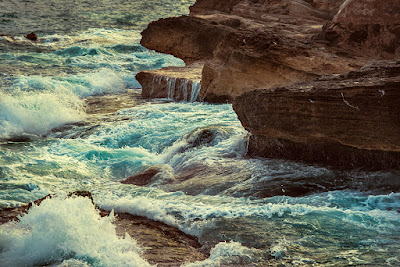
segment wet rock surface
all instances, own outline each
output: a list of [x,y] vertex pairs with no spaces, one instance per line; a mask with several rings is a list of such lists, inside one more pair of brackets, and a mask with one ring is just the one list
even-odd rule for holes
[[153,167],[146,169],[146,170],[135,175],[129,177],[120,182],[123,184],[132,184],[140,186],[144,186],[150,184],[152,180],[153,177],[160,172],[160,169],[155,167]]

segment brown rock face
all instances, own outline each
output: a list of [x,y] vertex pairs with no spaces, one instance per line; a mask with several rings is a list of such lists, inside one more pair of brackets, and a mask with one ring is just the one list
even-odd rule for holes
[[217,0],[199,0],[191,7],[190,8],[190,13],[193,14],[198,14],[215,13],[215,11],[223,12],[226,13],[230,13],[235,5],[236,5],[241,1],[239,0],[227,0],[223,1]]
[[245,128],[251,132],[249,154],[267,157],[280,158],[332,165],[347,168],[362,167],[366,169],[400,168],[400,105],[400,61],[372,64],[356,72],[352,72],[338,76],[330,76],[311,83],[301,84],[289,87],[255,91],[244,94],[236,99],[234,103],[234,108]]
[[153,50],[164,53],[171,54],[182,59],[188,63],[193,62],[198,60],[209,59],[213,57],[213,52],[218,44],[219,44],[227,32],[221,27],[216,27],[209,22],[195,17],[182,16],[177,18],[162,19],[150,23],[147,28],[142,33],[142,37],[141,44],[146,47]]
[[234,102],[234,107],[242,123],[251,132],[249,152],[254,155],[297,160],[346,167],[363,167],[372,169],[387,168],[399,168],[399,81],[398,62],[381,63],[361,68],[373,60],[394,60],[400,58],[400,0],[232,0],[228,1],[198,0],[191,10],[191,15],[159,21],[151,24],[143,33],[143,46],[183,58],[187,62],[204,59],[201,81],[200,99],[210,102]]
[[220,102],[231,101],[242,93],[251,91],[255,89],[263,89],[284,86],[307,81],[311,81],[322,75],[354,70],[361,67],[360,62],[352,58],[339,57],[336,51],[330,51],[319,44],[310,42],[312,34],[316,31],[311,24],[302,26],[279,23],[266,23],[254,24],[244,19],[242,25],[247,25],[237,30],[233,30],[224,39],[214,52],[214,58],[206,62],[203,71],[201,97],[210,102]]
[[327,26],[325,33],[325,39],[329,41],[333,44],[361,54],[366,54],[372,57],[376,58],[377,56],[389,59],[400,58],[400,0],[347,0],[342,6],[332,21]]
[[[191,9],[193,15],[161,20],[151,23],[142,34],[142,44],[148,48],[179,57],[188,62],[199,60],[206,60],[202,75],[200,98],[210,102],[222,102],[231,101],[237,96],[244,92],[259,89],[290,85],[295,83],[314,80],[321,75],[336,73],[358,69],[365,63],[350,57],[338,56],[342,52],[311,40],[313,36],[319,33],[324,23],[338,7],[338,1],[296,1],[292,0],[280,1],[222,1],[203,0],[196,3]],[[159,97],[154,93],[151,97]]]
[[214,0],[198,0],[190,9],[191,15],[204,14],[209,14],[217,12],[221,12],[229,14],[232,14],[255,19],[256,18],[260,19],[270,14],[278,15],[276,14],[298,16],[307,18],[311,17],[324,19],[331,18],[336,14],[340,6],[343,2],[343,0],[295,0],[276,0],[272,1],[260,0],[228,0],[224,1]]

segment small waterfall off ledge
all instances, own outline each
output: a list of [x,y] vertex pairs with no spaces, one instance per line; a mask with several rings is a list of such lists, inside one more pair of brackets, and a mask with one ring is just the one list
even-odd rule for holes
[[166,98],[177,101],[183,101],[190,102],[201,101],[201,88],[202,70],[204,65],[202,62],[198,62],[182,67],[168,67],[156,70],[144,71],[140,72],[136,76],[137,81],[142,85],[142,96],[149,98]]
[[150,94],[154,94],[155,91],[161,88],[167,93],[166,98],[179,101],[195,102],[198,98],[201,87],[200,81],[194,81],[183,78],[173,78],[159,75],[155,75],[153,78],[151,92]]

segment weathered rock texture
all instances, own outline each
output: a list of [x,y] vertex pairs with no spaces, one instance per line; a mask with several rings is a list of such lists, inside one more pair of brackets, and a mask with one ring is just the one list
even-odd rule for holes
[[143,31],[142,36],[141,44],[150,49],[169,54],[171,54],[182,59],[188,63],[193,62],[198,60],[209,59],[213,58],[213,53],[216,47],[222,40],[227,32],[219,27],[215,27],[209,22],[200,18],[185,16],[174,18],[162,19],[152,22],[148,25],[147,29]]
[[[251,90],[284,86],[306,81],[311,81],[322,75],[344,72],[359,69],[366,61],[359,58],[348,56],[340,49],[326,45],[323,41],[313,40],[313,36],[320,35],[322,27],[338,11],[341,1],[305,1],[301,0],[271,1],[226,1],[200,0],[191,9],[191,16],[183,16],[176,18],[164,19],[151,23],[142,34],[143,38],[141,43],[148,48],[179,57],[189,63],[198,60],[206,60],[202,75],[202,89],[200,93],[201,99],[210,102],[222,102],[231,101],[240,94]],[[151,96],[158,97],[157,93]]]
[[399,57],[399,18],[400,0],[369,1],[361,0],[347,1],[340,7],[344,0],[276,0],[272,1],[260,0],[232,0],[228,1],[200,0],[191,9],[191,15],[159,20],[151,23],[143,33],[142,44],[148,48],[180,57],[189,63],[198,60],[206,60],[203,72],[201,98],[210,102],[220,102],[231,101],[243,92],[260,89],[291,85],[300,82],[311,81],[322,75],[340,73],[358,69],[371,59],[394,58]]
[[328,24],[324,30],[325,37],[332,45],[336,45],[347,49],[355,53],[376,57],[377,55],[381,57],[391,59],[396,58],[400,58],[400,0],[381,0],[377,1],[355,0],[347,0],[342,6],[332,21]]
[[244,94],[235,101],[234,108],[245,128],[251,132],[249,154],[277,158],[281,158],[333,165],[347,168],[362,167],[370,169],[400,168],[400,61],[376,63],[367,66],[356,72],[325,77],[311,83],[302,84],[286,87],[255,91]]

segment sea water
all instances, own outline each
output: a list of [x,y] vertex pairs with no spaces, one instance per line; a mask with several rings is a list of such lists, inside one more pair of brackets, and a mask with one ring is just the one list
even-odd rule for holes
[[[375,173],[357,172],[340,172],[325,166],[313,166],[287,161],[246,157],[248,134],[242,126],[230,104],[215,105],[185,101],[140,99],[140,87],[134,75],[142,70],[185,65],[180,59],[150,51],[140,45],[140,32],[151,20],[188,13],[188,7],[195,1],[72,1],[47,0],[43,1],[0,1],[0,32],[13,37],[0,37],[0,208],[21,206],[51,193],[57,193],[57,197],[45,200],[42,205],[33,208],[17,222],[0,225],[0,266],[39,266],[47,264],[62,266],[145,266],[149,265],[141,256],[142,249],[131,237],[118,238],[113,225],[114,214],[101,218],[95,207],[87,198],[66,198],[69,191],[87,190],[92,192],[95,204],[104,209],[144,216],[176,227],[189,234],[197,236],[204,249],[210,249],[210,256],[206,261],[187,263],[183,266],[258,266],[268,265],[377,266],[400,266],[400,193],[389,186],[363,186],[366,181],[394,181],[399,179],[399,172],[387,170]],[[155,165],[161,170],[146,188],[123,184],[119,181]],[[328,186],[329,182],[350,179],[357,185],[352,187]],[[33,43],[22,37],[31,31],[38,32],[41,41]],[[305,192],[297,195],[288,190],[296,186]]]

